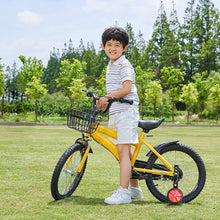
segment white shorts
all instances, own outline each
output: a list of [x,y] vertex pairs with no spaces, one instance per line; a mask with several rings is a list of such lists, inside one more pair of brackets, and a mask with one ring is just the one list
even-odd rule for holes
[[113,130],[117,131],[117,140],[113,139],[111,139],[114,143],[115,144],[134,144],[138,143],[138,135],[137,130],[139,118],[139,112],[136,110],[129,110],[127,111],[120,112],[118,113],[112,114],[109,116],[109,120],[108,127]]

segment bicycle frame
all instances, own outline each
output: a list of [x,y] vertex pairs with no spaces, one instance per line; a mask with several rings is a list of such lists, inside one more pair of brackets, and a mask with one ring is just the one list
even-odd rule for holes
[[[131,159],[131,165],[135,171],[144,173],[148,173],[157,174],[163,176],[163,175],[174,176],[174,167],[164,158],[149,144],[144,140],[145,134],[146,133],[142,131],[139,137],[139,143],[137,144],[132,144],[135,148],[133,155]],[[142,143],[159,158],[162,162],[170,171],[151,170],[149,169],[134,167],[135,163],[141,147]],[[114,156],[118,161],[120,164],[120,160],[118,154],[117,147],[108,137],[112,138],[117,139],[117,132],[101,125],[99,125],[95,133],[89,134],[85,134],[88,139],[90,136],[96,141],[103,146],[114,155]],[[81,163],[79,167],[75,173],[80,172],[82,168],[90,150],[90,146],[88,144],[88,147],[82,159]]]

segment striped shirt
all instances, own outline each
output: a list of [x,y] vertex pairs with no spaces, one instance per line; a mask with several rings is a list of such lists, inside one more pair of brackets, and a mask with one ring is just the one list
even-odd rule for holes
[[138,111],[139,98],[138,97],[137,90],[135,84],[135,72],[132,66],[128,60],[126,59],[124,55],[123,54],[120,58],[113,63],[109,62],[106,73],[106,85],[107,93],[108,95],[122,88],[123,86],[123,82],[127,80],[131,81],[132,85],[131,92],[123,98],[131,100],[133,100],[133,104],[132,105],[125,103],[114,102],[111,106],[109,112],[109,114],[125,111],[132,109],[134,109]]

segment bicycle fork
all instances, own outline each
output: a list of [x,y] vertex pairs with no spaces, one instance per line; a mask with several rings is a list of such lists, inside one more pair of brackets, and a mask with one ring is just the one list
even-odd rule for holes
[[75,172],[75,174],[80,173],[83,167],[89,152],[90,152],[90,148],[91,150],[90,146],[87,146],[87,147],[84,154],[80,164],[78,168]]
[[75,176],[78,173],[80,173],[88,156],[88,153],[92,153],[92,150],[89,144],[89,141],[92,139],[89,139],[86,135],[85,137],[83,136],[84,137],[77,140],[76,139],[76,143],[78,143],[84,146],[85,147],[84,149],[85,151],[81,160],[81,162],[79,166],[75,172]]

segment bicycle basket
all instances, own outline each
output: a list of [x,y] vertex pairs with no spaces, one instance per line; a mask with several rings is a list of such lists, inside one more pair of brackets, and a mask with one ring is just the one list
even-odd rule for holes
[[95,132],[102,118],[102,116],[100,115],[95,115],[93,109],[84,108],[82,109],[69,109],[67,115],[67,125],[68,127],[81,132],[83,133],[87,133],[91,134]]

